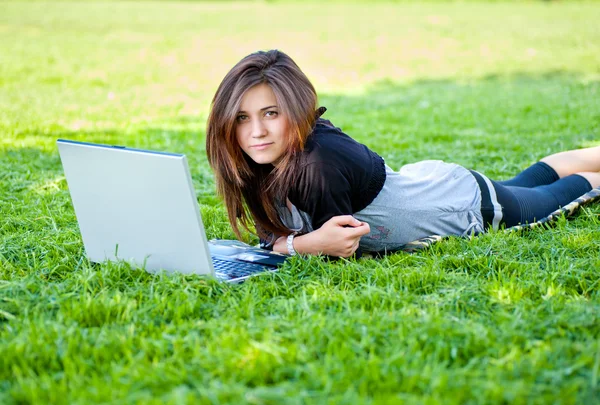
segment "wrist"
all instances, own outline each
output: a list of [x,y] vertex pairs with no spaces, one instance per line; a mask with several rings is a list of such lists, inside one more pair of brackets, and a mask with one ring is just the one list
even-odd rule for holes
[[293,239],[293,246],[296,254],[305,255],[318,255],[322,253],[321,241],[316,230],[311,232],[306,234],[299,235],[295,235]]
[[287,245],[286,247],[287,236],[281,236],[279,237],[278,237],[273,246],[273,251],[284,254],[287,254]]
[[295,232],[290,234],[289,234],[286,239],[286,243],[287,253],[291,256],[295,256],[297,253],[295,249],[294,248],[294,237],[298,234]]

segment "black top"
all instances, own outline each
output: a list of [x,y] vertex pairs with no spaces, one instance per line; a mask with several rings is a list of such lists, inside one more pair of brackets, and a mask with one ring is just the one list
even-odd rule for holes
[[300,160],[300,168],[298,177],[288,196],[291,203],[309,215],[312,221],[312,228],[316,230],[333,216],[353,214],[365,208],[372,202],[382,189],[386,176],[384,160],[364,145],[357,142],[337,128],[330,121],[319,118],[312,133],[308,138]]

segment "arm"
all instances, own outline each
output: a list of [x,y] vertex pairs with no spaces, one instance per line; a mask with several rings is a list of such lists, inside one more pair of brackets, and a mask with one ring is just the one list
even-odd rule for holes
[[[370,228],[368,224],[360,221],[349,215],[344,215],[340,216],[335,216],[323,224],[323,226],[313,232],[295,237],[293,242],[295,251],[301,254],[308,254],[315,255],[324,254],[339,257],[349,257],[355,252],[359,245],[361,236],[370,233]],[[281,236],[276,241],[273,249],[274,251],[287,254],[287,236]]]

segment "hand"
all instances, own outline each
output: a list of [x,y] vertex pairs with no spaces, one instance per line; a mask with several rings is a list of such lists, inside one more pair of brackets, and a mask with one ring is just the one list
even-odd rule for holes
[[[301,254],[311,254],[315,255],[324,254],[339,257],[349,257],[357,250],[361,237],[369,233],[370,229],[368,223],[359,221],[350,215],[336,216],[325,222],[318,230],[300,236],[296,236],[293,243],[296,251]],[[282,236],[278,238],[273,247],[276,252],[287,253],[287,236]]]
[[356,251],[359,245],[360,238],[370,232],[370,227],[368,223],[360,221],[350,215],[333,217],[324,224],[318,230],[314,231],[314,241],[315,247],[319,253],[340,257],[349,257]]

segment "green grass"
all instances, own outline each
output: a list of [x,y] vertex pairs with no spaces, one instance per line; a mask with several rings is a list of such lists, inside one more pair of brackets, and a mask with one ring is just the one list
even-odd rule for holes
[[600,403],[600,206],[586,207],[574,220],[561,220],[555,228],[516,234],[492,233],[470,240],[452,238],[415,255],[397,254],[378,260],[327,262],[319,258],[291,259],[280,272],[255,278],[237,287],[194,276],[155,276],[120,265],[87,262],[55,144],[57,137],[187,153],[209,237],[232,237],[205,158],[204,129],[210,98],[227,70],[243,56],[258,49],[280,48],[295,58],[317,87],[328,119],[381,154],[392,167],[424,159],[441,159],[477,169],[496,179],[507,178],[548,153],[600,144],[600,5],[594,3],[303,5],[292,3],[20,3],[0,3],[0,403],[401,403]]

